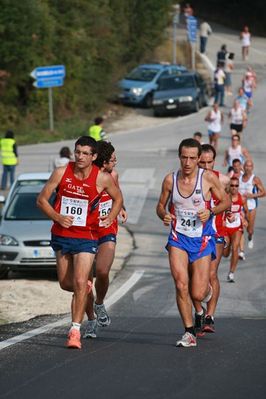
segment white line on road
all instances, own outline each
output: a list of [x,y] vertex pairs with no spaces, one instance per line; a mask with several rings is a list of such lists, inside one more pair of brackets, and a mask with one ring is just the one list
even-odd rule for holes
[[[48,331],[61,326],[70,322],[70,317],[68,316],[56,322],[50,323],[42,327],[40,327],[22,334],[11,338],[4,341],[0,342],[0,350],[1,350],[33,337],[44,333]],[[140,270],[134,272],[128,280],[115,292],[105,301],[105,304],[107,309],[117,302],[120,299],[137,283],[144,274],[144,270]]]

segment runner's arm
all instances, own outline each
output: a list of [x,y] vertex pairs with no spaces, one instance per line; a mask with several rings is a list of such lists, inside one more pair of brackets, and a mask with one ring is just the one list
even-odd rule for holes
[[266,196],[266,191],[264,186],[260,178],[256,176],[255,176],[253,180],[253,182],[256,186],[258,188],[258,192],[254,193],[248,193],[246,194],[246,198],[252,198],[256,199],[257,198],[261,198]]
[[73,216],[64,216],[55,211],[53,207],[50,205],[49,200],[51,196],[58,186],[64,174],[66,167],[58,167],[52,174],[47,182],[38,196],[37,201],[37,205],[49,218],[55,222],[59,223],[62,227],[69,228],[72,224],[73,220]]
[[175,217],[174,215],[166,211],[167,204],[170,198],[172,191],[172,183],[173,185],[172,178],[172,174],[168,174],[165,178],[162,184],[161,194],[160,195],[156,209],[156,211],[158,216],[163,222],[165,226],[168,226]]
[[225,191],[225,190],[218,177],[213,173],[208,173],[206,177],[207,177],[208,180],[210,185],[210,189],[211,193],[215,195],[215,197],[219,200],[219,204],[212,208],[211,211],[214,215],[218,214],[224,211],[229,208],[230,208],[231,204],[231,200],[229,196]]

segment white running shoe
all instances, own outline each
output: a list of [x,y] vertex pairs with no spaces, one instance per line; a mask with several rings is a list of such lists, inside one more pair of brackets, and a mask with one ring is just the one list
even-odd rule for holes
[[253,249],[254,245],[254,243],[253,239],[249,240],[248,241],[248,247],[249,249]]
[[197,346],[197,341],[196,337],[192,334],[188,332],[186,332],[182,337],[180,341],[179,339],[176,343],[176,346],[179,347],[193,347]]
[[84,335],[83,334],[83,338],[95,338],[98,336],[96,335],[97,329],[97,323],[96,319],[92,319],[94,320],[88,320]]
[[238,256],[240,260],[246,261],[244,260],[246,260],[245,253],[242,251],[240,251]]
[[235,282],[234,279],[234,273],[232,272],[231,271],[228,275],[227,280],[229,282],[233,282],[231,283]]
[[209,283],[209,291],[207,295],[202,301],[202,302],[207,303],[209,302],[212,297],[213,293],[213,290],[211,285]]
[[95,303],[94,306],[94,311],[97,317],[97,322],[98,326],[105,327],[110,325],[111,324],[111,320],[105,308],[104,304],[101,304],[99,305]]

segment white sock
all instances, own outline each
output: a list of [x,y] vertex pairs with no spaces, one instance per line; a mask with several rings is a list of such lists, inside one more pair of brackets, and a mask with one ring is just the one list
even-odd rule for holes
[[71,325],[71,330],[74,329],[80,331],[81,324],[74,322],[72,322]]
[[203,308],[200,312],[196,312],[196,314],[200,316],[203,315],[204,311],[203,313]]

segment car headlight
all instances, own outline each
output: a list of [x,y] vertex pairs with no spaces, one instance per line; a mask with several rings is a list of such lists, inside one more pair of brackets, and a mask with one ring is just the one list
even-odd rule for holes
[[139,96],[143,93],[143,89],[141,88],[133,88],[131,89],[133,94],[137,96]]
[[19,245],[18,241],[14,238],[8,235],[6,235],[0,234],[0,245],[11,246],[17,246]]
[[156,105],[163,104],[163,100],[157,99],[153,99],[153,103],[152,101],[153,105]]
[[193,97],[191,96],[181,96],[183,97],[179,97],[179,102],[189,102],[193,101]]

